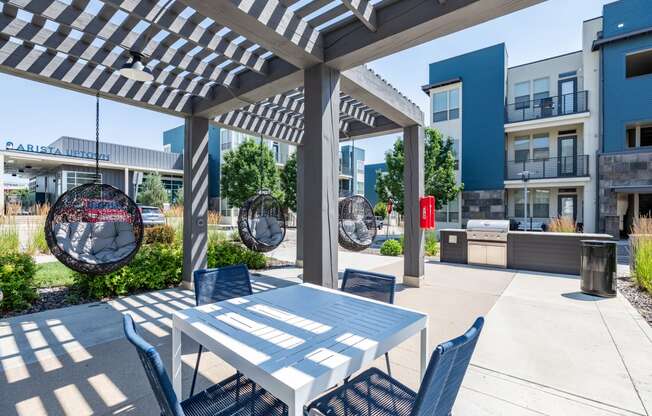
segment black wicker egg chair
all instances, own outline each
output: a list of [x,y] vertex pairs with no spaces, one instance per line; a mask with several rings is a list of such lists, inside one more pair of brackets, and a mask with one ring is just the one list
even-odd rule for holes
[[139,249],[143,238],[143,225],[141,213],[136,204],[123,192],[108,184],[95,184],[91,183],[78,186],[66,192],[57,200],[48,213],[45,225],[45,236],[49,249],[56,258],[68,267],[78,272],[90,275],[99,275],[112,272],[122,267],[130,262]]
[[241,240],[245,246],[252,250],[259,252],[268,252],[278,247],[285,237],[286,231],[286,221],[283,209],[279,201],[267,192],[261,192],[256,195],[246,200],[242,207],[240,208],[238,218],[238,230]]
[[96,183],[83,184],[66,192],[58,198],[47,215],[44,232],[49,249],[56,258],[68,267],[78,272],[89,275],[99,275],[112,272],[128,264],[138,251],[143,240],[143,222],[140,210],[131,198],[113,186],[99,183],[100,174],[99,163],[99,140],[100,98],[99,91],[96,95],[96,118],[95,175]]
[[353,251],[361,251],[370,247],[372,244],[377,232],[377,225],[372,206],[366,198],[360,195],[354,195],[340,200],[339,205],[339,225],[338,240],[340,245],[344,248]]

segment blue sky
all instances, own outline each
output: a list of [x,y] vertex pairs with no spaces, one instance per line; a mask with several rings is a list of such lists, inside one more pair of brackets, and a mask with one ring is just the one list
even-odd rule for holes
[[[428,98],[419,88],[428,82],[428,63],[444,59],[502,42],[506,43],[510,66],[516,65],[581,49],[581,37],[582,21],[602,15],[602,5],[611,1],[603,0],[550,0],[524,10],[424,44],[371,63],[370,66],[428,113]],[[77,137],[94,138],[94,97],[0,73],[0,137],[1,147],[8,139],[18,143],[45,145],[64,135]],[[162,148],[162,132],[181,124],[183,119],[119,103],[102,100],[101,138],[107,141],[157,149]],[[356,145],[365,149],[367,163],[383,162],[385,151],[390,148],[397,135],[393,135],[356,141]]]

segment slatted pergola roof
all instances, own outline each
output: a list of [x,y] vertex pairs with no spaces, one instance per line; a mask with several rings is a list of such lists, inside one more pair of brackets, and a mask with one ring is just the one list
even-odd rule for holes
[[[341,71],[340,137],[373,135],[423,123],[423,113],[411,102],[365,66],[366,62],[532,4],[540,0],[371,0],[0,0],[0,71],[91,94],[99,92],[103,97],[181,116],[196,115],[209,118],[222,125],[299,144],[303,134],[303,69],[323,63]],[[138,82],[122,77],[118,71],[130,58],[130,51],[142,54],[154,77],[153,82]]]

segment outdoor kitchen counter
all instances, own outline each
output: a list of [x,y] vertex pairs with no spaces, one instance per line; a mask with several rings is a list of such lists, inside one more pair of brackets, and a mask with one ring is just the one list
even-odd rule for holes
[[[507,237],[507,267],[513,269],[577,275],[580,273],[581,253],[581,240],[612,240],[612,236],[605,234],[583,233],[565,233],[518,231],[509,231]],[[466,230],[460,229],[444,229],[440,231],[441,251],[440,261],[454,263],[467,263],[467,247]]]

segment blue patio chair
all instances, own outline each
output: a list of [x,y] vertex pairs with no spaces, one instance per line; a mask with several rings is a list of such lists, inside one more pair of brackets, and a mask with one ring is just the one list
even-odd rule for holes
[[269,393],[261,389],[256,390],[256,385],[245,377],[239,374],[234,375],[207,389],[180,402],[175,393],[160,356],[154,347],[145,341],[137,332],[133,319],[129,314],[125,314],[123,318],[124,331],[127,339],[135,346],[146,373],[149,382],[160,408],[162,416],[224,416],[228,415],[241,416],[265,415],[276,416],[286,416],[288,412],[286,406]]
[[[351,269],[346,269],[344,273],[341,289],[342,291],[363,297],[391,304],[394,304],[395,286],[395,276],[378,273]],[[391,376],[391,369],[390,365],[389,354],[385,352],[385,357],[388,374]]]
[[[194,271],[193,276],[196,301],[197,306],[213,303],[238,297],[247,296],[253,294],[248,268],[243,264],[228,266],[212,269],[201,269]],[[194,390],[203,348],[200,344],[190,392],[190,396],[194,395]]]
[[343,416],[347,415],[370,416],[450,416],[456,398],[485,320],[480,316],[464,335],[438,345],[432,355],[419,391],[415,392],[408,387],[375,368],[367,370],[349,382],[316,400],[307,407],[306,413],[313,409],[319,414],[330,416]]

